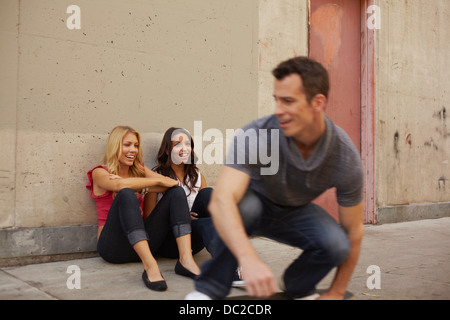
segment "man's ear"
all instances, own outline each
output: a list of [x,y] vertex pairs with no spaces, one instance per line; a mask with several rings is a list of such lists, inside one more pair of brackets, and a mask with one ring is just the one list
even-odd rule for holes
[[314,109],[314,111],[319,112],[325,111],[325,110],[327,103],[327,98],[322,94],[318,94],[313,98],[311,103]]

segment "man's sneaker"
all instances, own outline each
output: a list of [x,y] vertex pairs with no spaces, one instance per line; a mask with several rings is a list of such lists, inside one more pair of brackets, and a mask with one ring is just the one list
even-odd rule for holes
[[295,298],[294,300],[316,300],[319,296],[320,298],[320,294],[316,293],[313,293],[313,294],[299,298]]
[[232,283],[232,287],[237,287],[235,288],[241,287],[245,287],[245,283],[242,279],[241,276],[240,267],[238,267],[235,272],[234,278]]
[[195,290],[191,292],[185,296],[184,300],[212,300],[210,297],[205,294]]

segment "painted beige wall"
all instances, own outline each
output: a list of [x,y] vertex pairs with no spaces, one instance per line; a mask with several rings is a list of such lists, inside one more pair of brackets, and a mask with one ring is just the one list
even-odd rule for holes
[[450,1],[446,0],[431,1],[421,0],[380,0],[381,18],[381,29],[377,31],[378,40],[377,64],[378,68],[377,79],[377,201],[378,207],[421,203],[450,202],[450,93],[449,89],[450,79]]
[[16,116],[17,94],[17,77],[18,55],[17,29],[18,19],[18,1],[6,1],[2,0],[0,14],[0,87],[0,133],[2,137],[2,151],[0,155],[0,228],[4,226],[10,226],[14,224],[15,199],[15,162],[16,156],[15,152],[16,138]]
[[[145,162],[151,165],[162,134],[169,126],[182,126],[194,132],[194,121],[202,121],[203,132],[209,128],[234,129],[261,115],[270,114],[272,107],[272,77],[269,72],[280,60],[307,52],[307,0],[270,1],[266,0],[175,0],[131,1],[111,0],[39,0],[0,0],[0,66],[0,130],[3,137],[0,174],[0,229],[17,228],[89,225],[97,223],[94,205],[85,188],[87,171],[99,162],[107,134],[114,126],[121,124],[131,125],[143,133]],[[69,30],[65,23],[70,16],[65,9],[73,3],[81,8],[81,30]],[[220,165],[201,165],[201,169],[212,186]],[[203,147],[211,142],[204,140]]]
[[258,115],[260,117],[271,114],[274,108],[273,99],[273,77],[271,73],[275,66],[280,62],[295,56],[301,55],[308,56],[308,29],[309,9],[307,0],[285,0],[281,1],[265,0],[259,0],[258,62],[259,77],[258,86],[259,108]]
[[2,129],[7,131],[9,153],[2,154],[7,164],[2,181],[2,198],[1,227],[32,227],[89,224],[96,223],[94,206],[85,189],[86,171],[97,163],[102,152],[105,138],[110,129],[119,124],[129,124],[144,133],[147,160],[151,150],[158,146],[160,135],[170,126],[182,126],[192,129],[194,120],[203,120],[203,127],[224,128],[238,126],[257,115],[257,62],[256,58],[257,5],[256,1],[105,1],[76,1],[81,10],[81,30],[68,30],[65,22],[70,15],[65,12],[71,1],[19,1],[2,0],[2,15],[10,17],[2,26],[2,50],[6,51],[2,60],[8,69],[2,80],[2,112],[7,114],[2,120]]

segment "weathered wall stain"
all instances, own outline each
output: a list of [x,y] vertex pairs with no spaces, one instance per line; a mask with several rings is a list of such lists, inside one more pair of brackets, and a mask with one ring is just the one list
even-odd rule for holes
[[425,141],[424,144],[424,146],[430,147],[437,151],[439,150],[439,148],[435,143],[433,139],[432,138],[428,141]]
[[412,146],[412,137],[411,133],[408,133],[405,140],[405,144],[409,145],[410,149]]
[[394,135],[394,150],[396,158],[398,157],[399,151],[399,144],[398,146],[399,138],[399,134],[397,130]]
[[444,105],[442,108],[442,109],[434,113],[433,116],[434,117],[444,121],[447,119],[447,111]]
[[442,138],[446,139],[446,138],[450,137],[450,133],[447,127],[447,121],[446,123],[447,117],[447,111],[445,107],[444,105],[439,111],[434,112],[433,117],[439,119],[440,124],[435,128],[436,132],[438,132]]
[[445,191],[446,184],[446,180],[447,181],[449,180],[444,177],[446,176],[441,176],[438,181],[438,186],[439,190],[444,191]]
[[311,18],[311,29],[318,34],[322,42],[324,50],[324,63],[325,69],[329,67],[330,63],[334,61],[338,54],[341,44],[341,22],[343,14],[343,9],[336,4],[326,4],[315,11]]

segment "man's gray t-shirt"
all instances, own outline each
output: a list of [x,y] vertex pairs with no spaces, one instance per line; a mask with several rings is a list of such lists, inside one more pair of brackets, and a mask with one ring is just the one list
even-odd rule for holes
[[237,131],[227,153],[226,165],[246,173],[250,175],[251,179],[249,188],[262,195],[278,205],[287,206],[301,206],[309,203],[329,188],[336,187],[337,199],[340,206],[347,207],[357,205],[362,201],[363,179],[362,165],[359,153],[346,133],[326,116],[326,130],[312,154],[305,160],[293,139],[284,136],[279,126],[279,122],[275,115],[271,115],[254,121]]

